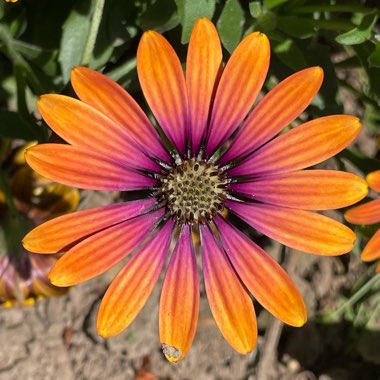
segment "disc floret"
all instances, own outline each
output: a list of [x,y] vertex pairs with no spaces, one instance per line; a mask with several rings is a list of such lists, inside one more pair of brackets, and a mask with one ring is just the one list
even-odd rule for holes
[[177,220],[190,224],[205,223],[210,220],[217,213],[223,210],[227,192],[227,179],[224,171],[210,162],[192,158],[190,159],[181,161],[160,178],[161,184],[161,196],[171,214],[176,216]]

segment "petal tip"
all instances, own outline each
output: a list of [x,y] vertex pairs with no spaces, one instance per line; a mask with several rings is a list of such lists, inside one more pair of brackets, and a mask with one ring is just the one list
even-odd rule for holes
[[68,287],[75,284],[71,282],[73,281],[68,281],[71,280],[67,278],[67,276],[57,274],[53,267],[48,276],[49,281],[54,285],[60,287]]
[[112,332],[111,330],[107,328],[107,326],[103,321],[99,321],[99,319],[98,318],[97,327],[97,331],[98,335],[104,338],[110,338],[116,335],[118,335],[113,333]]
[[163,343],[161,344],[161,348],[166,359],[170,362],[174,363],[178,363],[184,356],[181,350],[176,347]]

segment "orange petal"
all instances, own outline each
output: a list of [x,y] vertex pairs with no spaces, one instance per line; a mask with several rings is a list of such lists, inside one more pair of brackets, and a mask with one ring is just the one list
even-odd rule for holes
[[32,147],[25,151],[26,162],[37,172],[45,177],[57,182],[67,185],[84,189],[103,190],[135,190],[149,187],[155,184],[156,180],[147,177],[126,167],[123,163],[118,162],[113,159],[90,150],[62,144],[43,144]]
[[147,199],[99,207],[91,209],[79,211],[71,214],[61,216],[38,226],[27,234],[24,238],[22,242],[25,248],[30,251],[38,253],[56,253],[61,251],[70,245],[103,229],[122,222],[146,212],[156,202],[152,199]]
[[185,153],[185,139],[187,119],[187,93],[184,75],[181,64],[174,50],[165,38],[155,31],[149,31],[144,33],[140,41],[137,53],[137,69],[140,82],[144,95],[150,107],[158,122],[168,137],[175,145],[181,153]]
[[293,74],[281,82],[268,93],[253,110],[227,151],[220,161],[222,163],[226,163],[238,157],[241,157],[262,145],[273,137],[294,120],[303,112],[317,93],[323,81],[323,70],[319,67],[311,67]]
[[301,326],[306,322],[307,318],[306,308],[301,295],[292,281],[287,274],[277,262],[263,250],[249,239],[241,232],[220,217],[216,217],[215,221],[220,233],[223,245],[234,268],[244,284],[261,305],[283,322],[296,327]]
[[313,212],[263,204],[245,204],[228,201],[227,206],[244,220],[257,230],[271,238],[285,245],[308,253],[312,253],[322,255],[339,255],[349,252],[353,247],[356,236],[349,228],[333,219]]
[[360,131],[361,127],[359,119],[355,117],[347,115],[334,115],[321,118],[308,122],[289,131],[283,134],[271,141],[245,160],[238,166],[230,170],[229,174],[234,176],[249,175],[267,175],[276,173],[287,172],[304,168],[321,162],[333,156],[341,151],[353,141]]
[[334,209],[348,206],[357,202],[366,196],[368,190],[366,182],[360,177],[353,174],[344,172],[327,170],[303,170],[294,172],[278,174],[270,176],[260,177],[248,182],[232,184],[230,188],[236,191],[250,196],[255,199],[263,202],[286,207],[306,209],[309,210],[323,210]]
[[240,353],[247,354],[253,350],[257,341],[257,325],[255,313],[251,299],[236,275],[227,257],[217,244],[208,227],[200,225],[202,245],[202,260],[205,285],[207,296],[214,319],[224,337],[233,348]]
[[119,273],[109,287],[101,303],[99,310],[97,324],[97,329],[100,336],[107,337],[115,336],[129,326],[143,307],[148,299],[158,279],[166,259],[170,244],[173,227],[173,221],[169,220],[167,224],[137,253],[133,257]]
[[347,221],[353,224],[372,224],[380,222],[380,199],[377,199],[358,206],[352,208],[345,213],[344,216]]
[[64,287],[74,285],[95,277],[109,269],[123,259],[141,244],[147,236],[155,223],[163,214],[162,208],[154,213],[145,215],[126,221],[105,229],[80,242],[64,254],[57,262],[49,274],[49,278],[54,285]]
[[86,148],[97,152],[108,157],[112,157],[116,160],[130,167],[136,167],[157,170],[160,168],[157,164],[147,157],[129,136],[126,130],[95,109],[76,99],[61,95],[49,94],[41,96],[38,102],[39,111],[46,122],[57,134],[70,144],[74,146]]
[[217,88],[208,134],[208,140],[206,150],[206,155],[211,155],[217,148],[222,143],[228,138],[244,119],[252,106],[264,82],[268,70],[270,57],[270,47],[268,39],[264,34],[258,32],[252,33],[242,40],[233,53],[228,62],[224,70]]
[[123,127],[126,133],[138,144],[141,149],[149,154],[162,160],[170,160],[170,156],[162,145],[160,137],[143,111],[127,91],[111,79],[104,75],[86,67],[75,67],[71,73],[71,82],[76,93],[81,100],[92,107],[96,109],[119,125]]
[[378,192],[380,192],[380,170],[379,170],[372,172],[367,175],[366,179],[370,188]]
[[186,79],[189,101],[190,122],[192,142],[192,151],[194,156],[198,155],[199,148],[206,129],[209,115],[212,96],[217,77],[222,64],[222,51],[218,33],[213,23],[206,18],[200,18],[196,23],[192,32],[188,49],[186,71]]
[[361,259],[364,261],[373,261],[379,258],[380,258],[380,230],[378,230],[368,242],[361,255]]
[[199,279],[195,253],[190,227],[186,224],[183,228],[169,264],[165,278],[161,295],[159,315],[159,325],[160,339],[165,357],[172,362],[178,362],[184,358],[191,346],[195,333],[198,319],[200,291],[199,288]]

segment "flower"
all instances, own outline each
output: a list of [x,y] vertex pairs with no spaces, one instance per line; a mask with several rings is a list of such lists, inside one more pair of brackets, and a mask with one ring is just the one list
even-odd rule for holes
[[[376,199],[352,208],[347,211],[344,215],[345,219],[350,223],[358,225],[380,223],[380,199]],[[380,228],[372,237],[364,248],[361,254],[361,259],[366,262],[374,261],[380,258]],[[369,187],[378,192],[380,191],[380,170],[378,170],[368,174],[366,179]],[[380,273],[380,262],[376,268],[376,272]]]
[[[11,151],[6,161],[11,161],[9,170],[10,178],[9,195],[0,191],[0,219],[1,223],[0,232],[0,305],[4,307],[12,307],[16,305],[21,305],[25,306],[34,304],[36,299],[44,297],[58,296],[67,293],[67,289],[54,286],[48,279],[48,274],[58,258],[49,255],[43,256],[27,252],[22,246],[20,242],[25,233],[38,224],[51,218],[76,209],[79,199],[79,192],[75,189],[69,188],[65,185],[55,184],[32,171],[26,164],[24,158],[24,147],[15,151]],[[12,196],[13,211],[7,205],[7,196]],[[4,187],[6,180],[3,176],[1,182]]]
[[135,253],[112,282],[101,303],[97,323],[98,333],[104,337],[114,336],[126,328],[140,311],[153,289],[165,262],[173,236],[179,235],[169,262],[161,294],[159,317],[160,338],[166,359],[175,362],[181,360],[189,350],[195,333],[199,307],[199,280],[192,231],[199,230],[205,287],[213,316],[225,339],[241,354],[253,351],[257,337],[256,317],[248,291],[276,317],[293,326],[302,326],[306,320],[305,305],[297,289],[281,266],[223,216],[226,209],[259,231],[286,245],[306,252],[324,255],[339,255],[351,250],[355,236],[349,228],[328,217],[309,211],[333,209],[354,203],[367,194],[366,182],[354,175],[337,171],[317,170],[299,170],[329,158],[351,143],[361,128],[359,120],[353,116],[337,115],[310,121],[272,139],[307,107],[322,83],[322,68],[314,67],[295,73],[270,91],[245,120],[266,78],[270,55],[269,41],[263,33],[253,33],[244,38],[223,69],[221,44],[214,25],[206,18],[196,22],[190,39],[185,76],[177,55],[164,37],[154,31],[144,32],[137,51],[137,69],[142,90],[159,126],[157,131],[130,95],[106,76],[84,67],[75,67],[70,78],[79,100],[60,95],[43,95],[37,104],[42,116],[49,126],[69,144],[44,144],[29,149],[26,156],[29,164],[42,175],[62,183],[87,189],[132,191],[139,190],[142,199],[78,212],[42,224],[24,238],[24,246],[35,253],[66,252],[50,273],[51,282],[60,286],[73,285],[97,276],[129,255]]
[[4,307],[12,307],[16,305],[28,306],[33,305],[36,299],[63,295],[67,293],[67,289],[57,287],[51,284],[48,278],[48,274],[57,259],[51,256],[43,256],[27,252],[21,248],[14,257],[8,254],[0,256],[0,305]]

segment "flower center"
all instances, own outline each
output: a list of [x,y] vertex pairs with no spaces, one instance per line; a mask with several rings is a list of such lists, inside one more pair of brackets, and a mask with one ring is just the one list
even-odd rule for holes
[[226,176],[221,169],[211,163],[204,161],[199,161],[192,158],[181,162],[177,165],[169,170],[167,174],[161,178],[161,199],[165,201],[168,208],[171,214],[176,216],[177,220],[192,224],[197,223],[204,223],[209,220],[218,212],[223,210],[227,192],[226,190],[227,184]]

